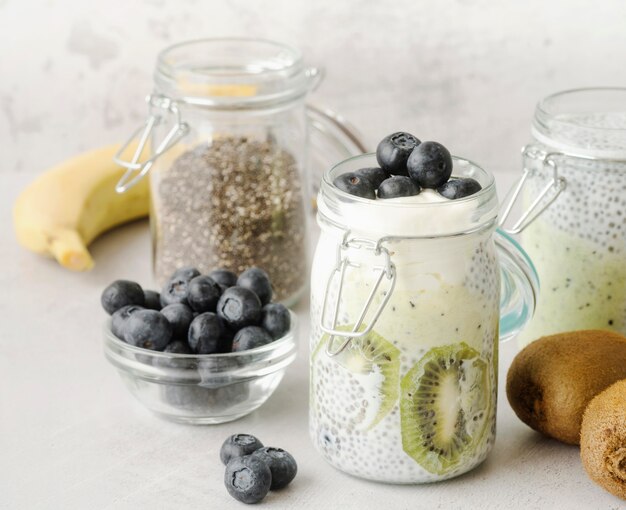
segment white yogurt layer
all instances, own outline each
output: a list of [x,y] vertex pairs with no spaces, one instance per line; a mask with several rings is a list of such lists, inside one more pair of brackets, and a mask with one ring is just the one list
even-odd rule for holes
[[480,202],[470,197],[454,200],[446,199],[433,189],[424,189],[417,196],[371,200],[354,197],[348,202],[340,201],[331,208],[322,200],[317,201],[320,214],[339,224],[343,224],[352,231],[378,237],[382,235],[393,236],[441,236],[459,233],[475,228]]

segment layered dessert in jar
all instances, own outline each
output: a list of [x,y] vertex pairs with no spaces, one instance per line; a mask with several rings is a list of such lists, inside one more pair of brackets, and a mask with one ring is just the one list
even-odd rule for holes
[[425,143],[419,162],[404,159],[404,169],[386,165],[385,156],[365,155],[345,161],[326,174],[318,200],[318,220],[322,231],[314,258],[311,289],[310,432],[313,443],[325,459],[340,470],[367,479],[396,483],[421,483],[449,478],[470,470],[485,459],[495,438],[500,292],[500,270],[493,239],[498,205],[492,176],[469,161],[450,157],[445,148],[434,142],[420,142],[404,132],[405,138],[395,141],[400,147],[413,144],[409,154]]
[[617,103],[626,104],[626,89],[591,89],[557,94],[540,103],[533,126],[534,143],[526,148],[524,161],[531,174],[525,190],[525,206],[529,205],[553,179],[555,172],[566,181],[566,186],[556,201],[541,214],[522,234],[522,242],[537,268],[543,286],[535,316],[520,338],[524,344],[542,336],[565,331],[587,329],[606,329],[626,333],[626,112],[620,112]]

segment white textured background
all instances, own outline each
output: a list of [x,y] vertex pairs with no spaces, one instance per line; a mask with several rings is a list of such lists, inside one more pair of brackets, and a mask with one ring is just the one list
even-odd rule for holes
[[534,103],[545,94],[569,87],[626,84],[626,3],[622,0],[527,0],[523,1],[465,0],[380,0],[376,1],[300,0],[179,0],[171,3],[164,0],[0,0],[0,134],[3,172],[34,172],[84,149],[122,140],[144,114],[143,96],[151,90],[152,71],[158,50],[176,41],[207,36],[256,36],[278,39],[300,46],[311,63],[326,67],[327,78],[313,100],[338,111],[357,124],[371,144],[392,130],[407,129],[423,139],[439,139],[456,153],[473,159],[495,172],[519,170],[518,149],[526,140]]

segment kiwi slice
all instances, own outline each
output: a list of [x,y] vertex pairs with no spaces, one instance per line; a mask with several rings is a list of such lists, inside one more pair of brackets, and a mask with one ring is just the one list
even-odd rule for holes
[[475,350],[464,342],[430,349],[402,379],[400,403],[402,444],[404,451],[429,472],[444,475],[459,465],[464,458],[472,455],[481,442],[490,415],[491,389],[488,364]]
[[[400,383],[400,351],[375,331],[372,331],[363,337],[353,338],[342,352],[332,357],[326,355],[325,349],[330,335],[324,335],[312,353],[312,365],[325,372],[325,378],[316,377],[315,369],[312,369],[312,385],[320,383],[322,391],[333,393],[336,399],[345,399],[345,408],[355,408],[355,415],[349,418],[351,425],[359,425],[366,430],[373,428],[389,413],[398,400]],[[350,401],[350,397],[343,391],[345,386],[362,386],[361,401]],[[337,349],[344,339],[335,337],[332,348]],[[353,331],[353,325],[344,325],[336,328],[343,331]]]

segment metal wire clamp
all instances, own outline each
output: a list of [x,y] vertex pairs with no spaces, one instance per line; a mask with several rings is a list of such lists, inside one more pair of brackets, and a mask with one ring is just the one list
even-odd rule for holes
[[[330,335],[325,349],[328,356],[335,356],[342,352],[353,339],[362,337],[370,333],[387,304],[394,289],[396,281],[396,271],[388,250],[382,246],[382,241],[375,241],[363,238],[349,238],[349,230],[337,248],[337,262],[336,266],[329,276],[324,295],[320,324],[322,331]],[[336,329],[346,269],[350,267],[361,267],[362,264],[353,262],[342,252],[349,249],[363,249],[372,251],[376,257],[382,257],[383,261],[382,265],[372,265],[372,271],[376,274],[374,286],[369,294],[352,331],[342,331]],[[359,331],[382,282],[385,277],[390,281],[388,289],[369,323],[363,330]],[[330,290],[333,280],[339,278],[336,302],[333,307],[334,311],[330,327],[326,326],[326,313]],[[335,336],[344,337],[344,341],[337,349],[333,350]]]
[[[508,218],[523,188],[531,174],[531,170],[525,167],[524,168],[523,174],[516,184],[511,189],[503,201],[502,206],[502,212],[499,219],[498,224],[501,229],[508,234],[512,235],[519,234],[540,216],[557,198],[566,187],[567,183],[565,178],[558,175],[557,165],[555,158],[563,154],[555,152],[545,154],[542,159],[542,163],[552,169],[553,177],[534,200],[528,208],[514,224],[511,228],[504,227],[504,224]],[[526,158],[533,147],[527,145],[522,148],[522,157]],[[548,195],[552,190],[552,194],[549,198]]]
[[[123,193],[135,185],[146,175],[157,159],[180,141],[189,131],[189,125],[181,119],[180,111],[176,102],[165,96],[159,95],[150,95],[145,99],[149,106],[149,115],[144,124],[135,130],[131,136],[112,158],[119,165],[127,169],[115,188],[117,193]],[[176,117],[176,122],[158,146],[150,158],[142,162],[138,161],[153,131],[163,118],[162,110]],[[135,139],[138,139],[138,144],[130,161],[125,160],[122,155]]]

